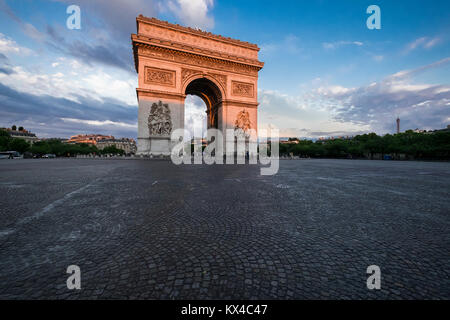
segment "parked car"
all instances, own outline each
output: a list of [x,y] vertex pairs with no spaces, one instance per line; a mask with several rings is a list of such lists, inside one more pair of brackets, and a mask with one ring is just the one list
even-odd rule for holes
[[33,158],[33,154],[30,152],[24,152],[23,157],[25,159],[29,159]]
[[54,154],[46,154],[41,157],[43,158],[56,158],[56,155]]

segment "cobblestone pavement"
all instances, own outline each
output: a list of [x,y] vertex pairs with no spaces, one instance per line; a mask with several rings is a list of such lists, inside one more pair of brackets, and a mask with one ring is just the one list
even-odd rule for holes
[[[332,160],[281,161],[279,174],[272,176],[260,176],[258,166],[231,165],[213,166],[202,165],[176,166],[167,161],[147,160],[30,159],[30,160],[0,160],[0,299],[32,298],[69,299],[89,298],[172,299],[375,299],[450,298],[449,256],[450,250],[450,163]],[[81,268],[81,291],[69,291],[66,286],[66,268],[73,263]],[[366,286],[368,265],[379,265],[382,273],[381,290],[369,291]]]

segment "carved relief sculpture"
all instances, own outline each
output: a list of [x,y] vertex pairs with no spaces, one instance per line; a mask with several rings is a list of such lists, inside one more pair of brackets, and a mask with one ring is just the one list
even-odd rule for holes
[[244,110],[242,110],[242,111],[238,113],[235,123],[235,130],[239,132],[240,134],[244,134],[247,136],[248,136],[248,132],[251,128],[250,116],[248,112]]
[[175,86],[175,84],[176,72],[171,70],[158,69],[158,68],[145,67],[145,82],[148,83],[152,83],[169,86]]
[[[188,78],[189,78],[193,75],[200,74],[202,74],[202,71],[190,69],[182,68],[182,73],[181,71],[182,79],[182,83],[184,84]],[[208,74],[219,82],[225,90],[226,89],[227,81],[227,76],[221,74],[208,72],[205,74]]]
[[170,110],[168,104],[164,104],[160,100],[159,103],[153,103],[148,119],[148,124],[149,132],[151,136],[166,136],[171,134],[172,130],[172,123],[171,119]]
[[208,73],[217,80],[223,87],[225,90],[227,83],[227,77],[225,75],[213,73]]
[[182,73],[181,71],[182,77],[182,81],[183,83],[191,76],[195,74],[197,74],[201,73],[201,71],[189,69],[182,68]]
[[232,94],[236,96],[239,96],[253,98],[254,92],[254,88],[253,84],[249,83],[240,82],[236,81],[232,81]]
[[211,68],[254,76],[257,76],[259,68],[254,66],[236,63],[208,57],[198,56],[188,53],[177,52],[174,50],[159,48],[149,45],[140,45],[139,54],[144,56],[182,63],[194,66]]

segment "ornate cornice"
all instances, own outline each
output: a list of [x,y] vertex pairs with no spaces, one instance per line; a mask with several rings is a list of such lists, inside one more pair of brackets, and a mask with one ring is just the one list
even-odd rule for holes
[[175,31],[179,31],[190,34],[200,36],[205,38],[223,42],[231,44],[236,45],[258,51],[261,49],[255,44],[230,38],[231,37],[226,37],[219,35],[214,34],[197,29],[181,26],[177,24],[173,24],[166,21],[164,21],[151,17],[153,18],[144,17],[143,15],[139,15],[136,20],[138,22],[142,22],[153,25],[171,29]]
[[[136,90],[138,98],[144,97],[148,97],[162,99],[169,99],[185,101],[186,95],[167,91],[163,91],[148,89],[137,88]],[[257,108],[260,104],[257,102],[243,102],[240,100],[227,99],[218,102],[216,106],[234,106],[246,108]]]
[[176,93],[167,91],[162,91],[147,89],[137,88],[136,91],[138,98],[138,99],[142,97],[149,97],[153,98],[166,99],[183,100],[187,97],[186,96],[185,94]]
[[247,58],[223,52],[208,49],[182,43],[171,40],[167,40],[153,37],[151,38],[147,36],[138,34],[132,34],[132,39],[133,43],[139,43],[163,47],[165,48],[178,50],[195,54],[200,55],[204,55],[209,57],[213,57],[224,60],[229,60],[238,63],[246,64],[262,68],[265,64],[259,60]]
[[136,71],[139,72],[138,56],[146,56],[151,58],[155,58],[173,62],[181,63],[187,65],[210,68],[219,71],[233,72],[234,73],[247,75],[257,77],[258,71],[262,69],[263,63],[260,65],[254,65],[243,63],[233,61],[184,51],[154,45],[141,42],[137,40],[133,40],[133,47]]
[[260,105],[259,104],[258,102],[243,102],[240,100],[236,100],[226,99],[228,100],[223,100],[222,103],[225,106],[234,106],[246,108],[256,108]]

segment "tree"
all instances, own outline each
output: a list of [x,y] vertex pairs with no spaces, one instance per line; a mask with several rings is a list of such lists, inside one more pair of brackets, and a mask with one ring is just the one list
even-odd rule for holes
[[[450,131],[440,131],[421,133],[417,133],[409,130],[405,132],[393,135],[387,134],[383,136],[379,136],[374,133],[358,135],[350,139],[337,139],[313,142],[306,140],[300,140],[298,144],[284,144],[280,143],[280,155],[286,155],[292,153],[296,155],[314,157],[321,157],[325,156],[330,158],[355,157],[359,158],[367,154],[372,158],[374,153],[387,154],[403,154],[418,159],[429,159],[450,160]],[[296,139],[291,137],[290,142]]]
[[23,153],[29,150],[30,148],[30,144],[23,139],[22,139],[16,138],[18,139],[12,139],[10,143],[9,144],[9,149],[12,151],[16,151],[20,153]]
[[8,151],[9,145],[9,144],[11,140],[10,134],[6,131],[4,130],[0,130],[0,151]]
[[124,150],[120,149],[119,149],[114,145],[106,147],[100,152],[103,154],[117,154],[121,155],[124,154]]
[[17,129],[20,131],[24,131],[24,127],[21,126]]
[[16,125],[14,125],[10,128],[14,131],[18,130],[17,129]]
[[43,156],[41,155],[47,154],[51,152],[50,148],[47,142],[43,141],[39,141],[39,142],[34,143],[31,148],[31,152],[36,155]]

